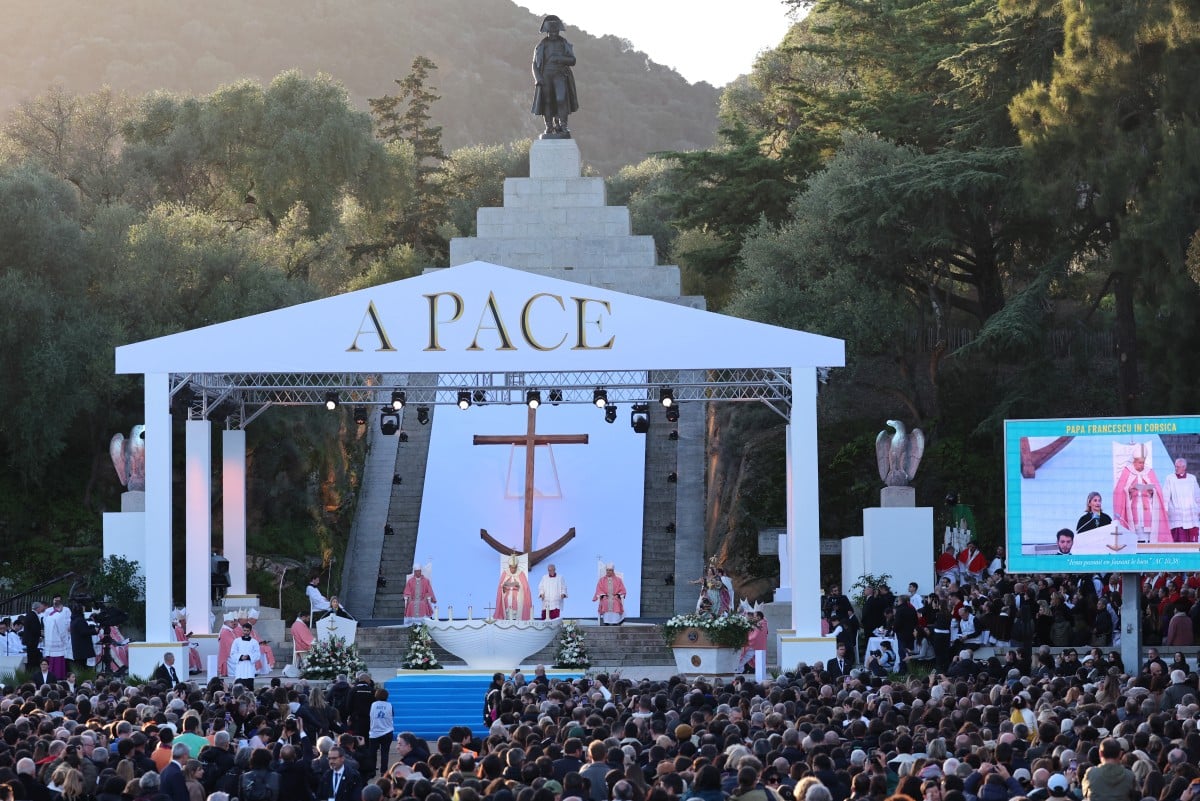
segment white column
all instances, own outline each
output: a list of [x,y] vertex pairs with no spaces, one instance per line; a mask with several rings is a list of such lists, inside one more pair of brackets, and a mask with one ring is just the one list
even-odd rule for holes
[[820,496],[818,487],[817,396],[816,370],[809,368],[792,368],[792,393],[791,420],[787,427],[789,472],[788,481],[788,515],[789,553],[792,569],[792,626],[798,637],[820,636],[820,594],[819,523]]
[[811,367],[793,367],[791,371],[792,389],[791,418],[786,430],[787,444],[787,529],[789,542],[788,555],[791,567],[792,606],[791,631],[780,635],[779,663],[784,670],[793,669],[798,661],[812,662],[832,656],[832,647],[820,635],[819,489],[818,484],[817,394],[816,369]]
[[145,496],[145,539],[146,613],[145,630],[147,643],[162,643],[174,640],[168,612],[171,608],[173,594],[172,571],[172,420],[169,408],[169,377],[165,374],[146,374],[144,378],[146,491]]
[[207,420],[186,420],[185,427],[185,603],[188,610],[188,629],[197,634],[210,634],[209,612],[211,604],[211,569],[210,560],[212,536],[211,489],[211,423]]
[[225,430],[222,435],[222,463],[223,529],[223,553],[229,563],[230,595],[243,595],[247,594],[246,573],[246,444],[245,430]]

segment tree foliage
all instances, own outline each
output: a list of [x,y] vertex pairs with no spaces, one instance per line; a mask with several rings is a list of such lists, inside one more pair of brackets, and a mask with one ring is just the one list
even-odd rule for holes
[[246,226],[262,221],[276,228],[296,203],[305,205],[309,229],[315,235],[329,230],[337,221],[339,200],[347,193],[368,204],[381,200],[382,188],[374,179],[383,172],[384,148],[372,137],[369,117],[350,108],[345,90],[325,75],[310,79],[294,71],[281,74],[266,88],[252,81],[240,81],[199,99],[155,92],[144,100],[138,116],[125,127],[125,159],[152,184],[152,199],[170,200],[215,213],[232,224]]
[[445,163],[446,157],[441,144],[442,126],[432,125],[432,107],[440,98],[428,84],[431,72],[438,67],[426,56],[418,56],[413,60],[409,75],[395,81],[400,90],[397,94],[371,99],[370,104],[377,135],[387,143],[405,142],[413,150],[413,193],[392,226],[391,240],[388,245],[409,244],[418,252],[440,257],[445,254],[449,242],[440,228],[447,208],[444,187],[446,179]]
[[[1113,293],[1117,342],[1120,355],[1120,403],[1125,414],[1143,412],[1146,384],[1139,368],[1141,349],[1148,346],[1165,372],[1155,371],[1153,396],[1166,401],[1165,409],[1187,409],[1197,383],[1180,360],[1200,335],[1195,316],[1196,286],[1187,271],[1186,255],[1200,216],[1200,132],[1197,127],[1200,90],[1194,78],[1200,59],[1200,11],[1190,4],[1160,0],[1130,5],[1094,3],[1018,3],[1009,5],[1063,20],[1063,40],[1048,80],[1032,82],[1012,103],[1012,117],[1030,154],[1041,204],[1062,221],[1059,227],[1079,265],[1109,276],[1103,286]],[[1172,324],[1140,331],[1142,313]]]

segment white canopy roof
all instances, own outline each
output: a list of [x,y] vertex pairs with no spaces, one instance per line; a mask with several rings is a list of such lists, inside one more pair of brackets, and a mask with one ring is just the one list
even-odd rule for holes
[[399,281],[116,348],[116,373],[454,372],[522,370],[577,371],[844,366],[844,341],[543,276],[483,262],[474,262]]

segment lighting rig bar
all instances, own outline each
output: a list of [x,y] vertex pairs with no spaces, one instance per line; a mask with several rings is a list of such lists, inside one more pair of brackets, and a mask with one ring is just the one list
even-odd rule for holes
[[171,381],[173,405],[186,410],[191,419],[223,421],[230,427],[243,427],[271,406],[324,406],[335,392],[338,405],[390,406],[394,391],[403,391],[406,405],[456,406],[463,390],[470,390],[477,402],[501,405],[525,405],[528,391],[541,390],[543,404],[593,404],[595,389],[604,388],[609,403],[659,403],[664,389],[669,388],[675,402],[761,402],[787,418],[791,400],[791,373],[787,368],[740,369],[465,373],[418,373],[396,374],[366,373],[292,373],[172,374]]

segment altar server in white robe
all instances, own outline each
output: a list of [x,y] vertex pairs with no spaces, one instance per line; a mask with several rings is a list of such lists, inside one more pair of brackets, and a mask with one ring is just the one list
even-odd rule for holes
[[241,637],[233,641],[228,660],[228,674],[237,682],[253,690],[256,672],[255,665],[261,658],[261,650],[258,643],[253,638],[251,626],[247,624],[242,626],[242,633]]
[[564,578],[558,575],[554,564],[550,564],[547,571],[547,575],[542,577],[538,586],[538,593],[543,605],[542,619],[556,619],[560,617],[562,602],[567,596],[567,586]]

